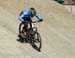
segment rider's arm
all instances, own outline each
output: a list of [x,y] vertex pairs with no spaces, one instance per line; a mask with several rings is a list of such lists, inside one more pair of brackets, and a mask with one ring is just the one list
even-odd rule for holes
[[29,10],[27,9],[25,10],[24,10],[22,14],[18,17],[20,21],[24,21],[23,18],[24,17],[28,17],[29,13]]
[[23,19],[24,15],[22,13],[22,15],[18,17],[20,21],[25,21]]
[[43,18],[36,13],[36,17],[38,20],[38,21],[42,19]]

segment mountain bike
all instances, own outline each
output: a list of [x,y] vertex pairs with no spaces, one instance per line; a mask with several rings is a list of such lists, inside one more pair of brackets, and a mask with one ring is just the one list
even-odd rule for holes
[[41,36],[40,35],[37,29],[36,23],[39,21],[29,22],[28,21],[20,23],[19,28],[19,34],[32,45],[32,47],[40,51],[42,44]]

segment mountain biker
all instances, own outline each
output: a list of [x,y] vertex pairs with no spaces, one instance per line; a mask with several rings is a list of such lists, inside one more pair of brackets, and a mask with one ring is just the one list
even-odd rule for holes
[[19,18],[19,20],[23,22],[24,21],[32,21],[31,18],[33,18],[35,16],[38,20],[39,22],[43,21],[42,17],[38,15],[35,9],[33,8],[29,8],[31,9],[26,9],[21,12],[18,18]]
[[31,17],[32,18],[35,16],[38,20],[38,22],[42,22],[43,20],[41,16],[39,16],[34,8],[28,8],[30,9],[26,9],[21,12],[19,16],[19,20],[22,22],[28,21],[29,23],[29,21],[32,22],[32,21]]
[[36,8],[28,8],[30,9],[26,9],[21,12],[18,18],[19,18],[20,21],[25,23],[27,21],[28,22],[32,22],[32,18],[35,16],[37,18],[38,22],[42,22],[43,21],[42,17],[38,15],[35,9]]

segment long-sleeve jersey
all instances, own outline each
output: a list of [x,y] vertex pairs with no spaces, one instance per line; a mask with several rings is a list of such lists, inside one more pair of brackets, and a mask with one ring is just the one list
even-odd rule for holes
[[[23,17],[30,17],[31,11],[30,9],[27,9],[23,11],[21,15],[18,16],[20,17],[18,17],[20,21],[23,21]],[[35,17],[39,20],[43,18],[37,14],[37,11]]]

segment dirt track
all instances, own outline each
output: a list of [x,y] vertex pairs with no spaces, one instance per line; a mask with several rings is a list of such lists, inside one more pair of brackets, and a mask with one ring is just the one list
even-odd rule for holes
[[[47,0],[36,0],[34,1],[28,0],[24,2],[15,0],[0,0],[0,58],[75,58],[75,16],[66,10],[64,6],[57,3],[53,1]],[[34,49],[27,43],[24,44],[16,41],[17,38],[18,40],[17,34],[18,36],[18,27],[20,22],[18,20],[18,18],[17,18],[20,12],[21,11],[25,8],[29,8],[30,7],[35,7],[36,9],[40,14],[43,18],[45,20],[41,23],[37,24],[38,26],[38,31],[40,32],[42,39],[43,45],[41,51],[42,52],[39,52]]]

